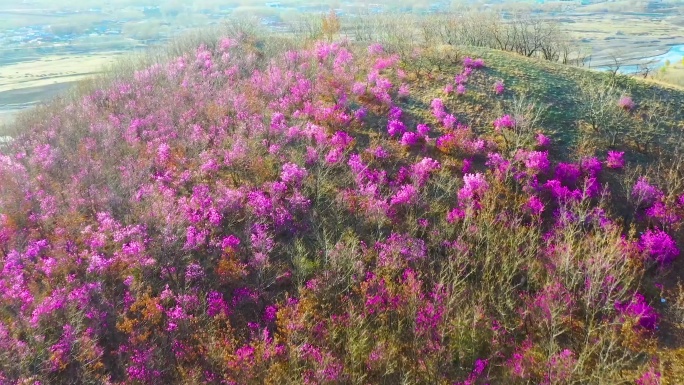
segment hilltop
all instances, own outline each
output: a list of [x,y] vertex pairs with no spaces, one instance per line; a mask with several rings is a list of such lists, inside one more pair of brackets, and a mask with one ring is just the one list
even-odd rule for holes
[[389,44],[305,41],[234,31],[229,35],[197,42],[133,68],[83,84],[77,92],[22,115],[9,131],[15,134],[0,150],[0,378],[9,383],[397,384],[677,384],[684,378],[678,358],[683,354],[684,290],[681,285],[684,197],[681,144],[683,92],[616,75],[592,72],[489,49],[446,45],[400,50]]

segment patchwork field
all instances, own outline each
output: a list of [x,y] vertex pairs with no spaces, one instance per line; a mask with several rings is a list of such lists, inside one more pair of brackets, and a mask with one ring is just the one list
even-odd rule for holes
[[[584,65],[593,68],[612,66],[618,61],[623,68],[631,66],[636,70],[638,64],[648,63],[648,58],[664,54],[673,46],[684,45],[684,25],[677,13],[666,9],[638,13],[639,9],[632,9],[627,1],[586,6],[572,5],[562,12],[549,13],[550,17],[558,19],[563,30],[578,40],[583,47],[580,54],[589,58]],[[35,53],[16,51],[3,55],[0,66],[0,123],[9,121],[16,112],[48,99],[80,80],[101,71],[103,66],[113,63],[123,52],[111,50],[126,50],[128,46],[108,46],[107,39],[123,39],[123,37],[100,36],[93,41],[93,45],[84,45],[83,54],[55,52],[43,57]],[[12,24],[7,24],[4,28],[34,23],[47,25],[64,22],[68,17],[57,16],[51,18],[41,14],[31,15],[11,13]],[[652,80],[681,86],[684,82],[680,69],[675,64],[665,72],[656,72],[659,64],[650,62]],[[141,46],[131,43],[130,49]]]
[[50,56],[8,65],[0,66],[0,124],[8,122],[19,111],[34,105],[39,102],[48,100],[61,93],[80,80],[102,71],[104,67],[115,62],[122,53],[114,52],[102,52],[90,55]]
[[611,14],[601,13],[585,13],[564,15],[561,20],[563,29],[580,39],[586,47],[586,54],[591,55],[591,67],[615,64],[615,59],[626,65],[638,64],[642,59],[665,54],[672,46],[684,44],[684,27],[675,24],[675,19],[668,17],[656,17],[646,14],[637,15]]

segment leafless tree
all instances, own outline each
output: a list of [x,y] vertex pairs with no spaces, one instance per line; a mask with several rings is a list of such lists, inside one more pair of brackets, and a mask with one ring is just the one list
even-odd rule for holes
[[645,79],[655,71],[657,66],[658,60],[652,59],[645,62],[643,62],[638,65],[639,69],[638,71],[641,76]]
[[607,146],[614,147],[620,141],[624,141],[627,137],[628,133],[632,130],[632,120],[628,112],[624,108],[620,107],[619,101],[624,92],[615,86],[613,82],[609,82],[603,83],[591,81],[586,81],[581,87],[581,99],[580,106],[584,122],[589,126],[589,133],[592,138],[603,141]]
[[624,56],[622,52],[613,51],[609,54],[610,60],[610,64],[608,64],[608,72],[612,81],[616,81],[615,80],[620,71],[620,69],[624,67],[625,61]]

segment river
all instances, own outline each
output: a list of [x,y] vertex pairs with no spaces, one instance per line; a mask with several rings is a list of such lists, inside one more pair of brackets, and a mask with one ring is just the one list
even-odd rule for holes
[[[630,62],[638,61],[644,64],[649,64],[649,66],[656,70],[666,65],[668,61],[673,64],[684,60],[684,45],[676,45],[671,47],[669,51],[663,54],[651,57],[647,57],[637,60],[630,60]],[[629,65],[624,65],[620,67],[619,72],[625,74],[633,74],[641,72],[641,65],[637,64],[631,64]],[[599,66],[591,68],[607,71],[611,69],[611,66]]]

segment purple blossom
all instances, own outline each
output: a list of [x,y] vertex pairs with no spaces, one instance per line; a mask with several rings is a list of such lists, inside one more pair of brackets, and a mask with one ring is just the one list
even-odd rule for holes
[[540,198],[534,195],[532,195],[528,200],[527,204],[526,205],[527,209],[531,212],[532,215],[537,215],[535,216],[541,215],[543,211],[545,206],[544,205]]
[[680,218],[675,211],[669,208],[663,201],[658,201],[650,207],[645,212],[647,216],[658,221],[662,224],[672,225],[678,222]]
[[340,148],[346,148],[354,142],[354,138],[347,133],[343,131],[336,131],[330,139],[330,144],[335,147]]
[[407,147],[411,147],[417,145],[421,139],[421,138],[417,133],[411,132],[405,132],[402,136],[400,141],[401,145]]
[[392,106],[390,109],[388,116],[390,119],[391,121],[392,119],[396,120],[400,119],[403,113],[403,111],[400,107],[396,106]]
[[598,196],[601,191],[601,185],[596,177],[586,177],[584,183],[584,192],[586,197],[593,198]]
[[510,166],[510,161],[506,160],[501,154],[497,153],[491,153],[487,155],[488,160],[485,165],[492,168],[499,178],[506,175],[509,170]]
[[411,166],[411,176],[414,182],[420,186],[424,184],[428,179],[431,173],[441,168],[440,162],[427,157],[422,159],[417,163]]
[[515,120],[509,115],[505,115],[501,117],[496,119],[493,123],[495,130],[495,131],[499,132],[503,130],[504,128],[511,129],[515,127]]
[[570,380],[577,363],[577,360],[573,351],[568,349],[565,349],[560,352],[550,357],[547,367],[548,367],[548,372],[545,377],[544,385],[561,382]]
[[326,163],[331,164],[336,164],[340,162],[344,158],[344,154],[342,149],[338,148],[332,148],[328,153],[325,158]]
[[464,174],[468,173],[471,171],[472,165],[472,160],[470,159],[463,159],[463,164],[461,170]]
[[368,48],[368,53],[371,55],[380,55],[384,53],[384,49],[382,45],[378,43],[372,43],[374,44],[370,44]]
[[624,156],[624,152],[612,151],[608,151],[608,155],[606,161],[606,165],[608,168],[615,169],[621,169],[625,166],[625,161],[623,157]]
[[170,158],[170,147],[169,145],[165,143],[161,143],[158,147],[157,152],[157,161],[160,163],[166,163]]
[[203,278],[204,276],[204,272],[202,268],[198,263],[194,262],[192,263],[191,263],[186,267],[186,271],[185,278],[187,282],[191,282],[199,280]]
[[589,157],[583,158],[580,162],[580,166],[583,171],[588,175],[592,177],[597,177],[602,169],[602,163],[595,157]]
[[452,223],[457,222],[462,219],[465,218],[465,212],[461,209],[457,207],[457,208],[452,209],[447,215],[447,223]]
[[484,60],[480,58],[476,59],[471,59],[473,58],[467,56],[463,58],[463,63],[464,67],[469,68],[478,69],[483,67],[484,65]]
[[381,146],[376,146],[371,152],[376,158],[381,159],[387,158],[389,155],[385,149]]
[[464,144],[465,149],[469,151],[474,154],[483,152],[487,146],[487,142],[484,141],[486,140],[480,139],[475,139],[471,140],[466,140]]
[[551,179],[546,182],[543,186],[551,192],[552,196],[556,198],[561,201],[565,202],[573,200],[579,201],[582,197],[582,192],[576,189],[574,190],[569,189],[567,186],[563,186],[559,180],[555,179]]
[[293,163],[287,163],[282,166],[282,171],[280,177],[283,182],[298,185],[305,179],[308,174],[306,169],[297,165]]
[[360,96],[364,94],[366,90],[367,86],[366,83],[358,82],[357,82],[353,84],[352,89],[352,93],[358,96]]
[[540,148],[545,148],[549,146],[551,142],[550,138],[541,133],[538,133],[536,137],[537,146],[542,147]]
[[410,94],[410,90],[409,86],[405,83],[402,83],[400,86],[397,94],[399,98],[405,98],[409,96]]
[[458,122],[457,118],[452,114],[447,114],[443,117],[442,122],[445,128],[449,129],[453,129]]
[[482,376],[488,364],[488,360],[484,360],[478,359],[476,361],[473,369],[466,380],[462,382],[457,382],[453,385],[474,385],[478,383],[478,379]]
[[494,90],[496,94],[497,95],[501,95],[505,91],[505,87],[503,81],[499,80],[494,84]]
[[30,318],[30,323],[33,327],[37,327],[42,319],[46,316],[48,316],[57,311],[65,307],[67,298],[65,289],[61,288],[55,290],[40,303],[33,311]]
[[648,256],[657,262],[662,266],[670,265],[679,255],[680,252],[674,240],[665,232],[659,229],[651,230],[649,229],[640,236],[639,245],[648,255]]
[[579,166],[575,164],[569,163],[561,163],[563,162],[557,164],[555,171],[555,175],[556,179],[560,180],[563,184],[569,186],[573,186],[579,179],[581,175],[581,171]]
[[431,105],[433,115],[438,119],[442,119],[446,114],[446,112],[444,104],[442,100],[438,98],[436,98],[432,100]]
[[349,166],[352,172],[358,176],[362,176],[363,174],[367,169],[367,167],[363,162],[360,155],[358,154],[351,154],[347,163]]
[[643,295],[636,293],[629,303],[624,303],[618,302],[614,305],[617,310],[624,315],[635,319],[640,327],[649,330],[654,330],[656,329],[659,317],[657,313],[644,299]]
[[389,135],[393,137],[395,136],[399,136],[403,135],[404,132],[406,132],[406,128],[403,122],[400,121],[395,119],[393,119],[388,122],[387,131]]
[[634,109],[635,108],[635,104],[631,97],[627,96],[623,96],[619,99],[618,104],[618,106],[628,111],[630,111]]
[[227,51],[231,48],[236,45],[238,45],[236,41],[230,38],[225,37],[220,40],[219,49],[223,52]]
[[69,356],[71,352],[72,346],[76,339],[71,325],[65,324],[62,328],[62,335],[58,342],[50,347],[50,354],[51,371],[58,371],[63,366],[67,364],[69,360]]
[[273,204],[271,200],[267,197],[265,193],[259,190],[248,193],[248,205],[256,216],[260,218],[264,218],[270,214],[273,208]]
[[420,123],[422,124],[418,124],[416,129],[418,133],[419,134],[425,137],[427,137],[430,131],[430,129],[428,125],[426,124]]
[[278,308],[276,305],[268,305],[264,310],[263,320],[266,322],[274,322],[276,319]]
[[227,305],[225,302],[221,293],[214,291],[207,294],[207,315],[210,317],[214,317],[221,314],[227,314]]
[[526,167],[530,170],[536,173],[544,172],[548,170],[550,163],[548,159],[548,151],[528,151],[526,155],[524,162]]
[[463,178],[464,186],[459,190],[458,195],[459,201],[466,202],[477,200],[483,197],[488,190],[489,189],[489,185],[485,178],[483,174],[479,173],[473,174],[465,174]]
[[151,347],[147,349],[135,349],[130,359],[131,362],[126,369],[126,372],[131,379],[143,382],[152,382],[160,376],[160,371],[149,368],[154,349],[155,348]]
[[636,381],[636,385],[662,385],[660,372],[656,371],[652,365],[648,370],[641,375]]
[[273,250],[275,243],[273,236],[266,225],[260,224],[255,224],[252,228],[252,232],[250,236],[251,246],[255,253],[254,262],[257,267],[264,267],[267,263],[267,254]]
[[683,194],[679,196],[677,200],[677,204],[682,207],[684,207],[684,194]]
[[665,195],[660,189],[655,186],[651,185],[646,178],[642,176],[637,181],[632,190],[632,198],[636,200],[639,205],[643,204],[647,207],[651,206],[657,201],[661,199]]
[[378,261],[381,265],[388,266],[394,266],[403,265],[404,262],[411,262],[425,259],[427,256],[427,248],[423,240],[404,234],[393,233],[383,242],[378,242],[375,247],[378,251]]
[[197,248],[203,245],[206,241],[208,234],[208,230],[200,230],[194,226],[188,226],[186,229],[186,241],[184,247],[186,249],[192,250]]
[[230,236],[223,238],[222,243],[221,241],[221,246],[223,249],[228,248],[232,248],[230,249],[236,250],[237,248],[240,244],[241,243],[239,238],[238,238],[234,235],[230,235]]
[[367,109],[363,107],[360,107],[360,108],[356,110],[354,114],[354,118],[358,121],[361,121],[366,117],[367,113]]
[[462,84],[458,84],[456,88],[456,93],[459,95],[464,95],[466,93],[466,89],[465,85]]
[[245,364],[250,361],[251,361],[254,354],[254,349],[252,346],[248,345],[243,345],[235,351],[235,355],[238,362]]
[[403,185],[391,199],[389,204],[393,206],[402,205],[408,205],[414,203],[416,199],[417,193],[416,189],[413,185],[407,184],[409,185]]
[[178,325],[188,318],[189,318],[184,309],[181,306],[177,305],[170,310],[166,312],[168,319],[167,331],[174,331],[178,329]]

